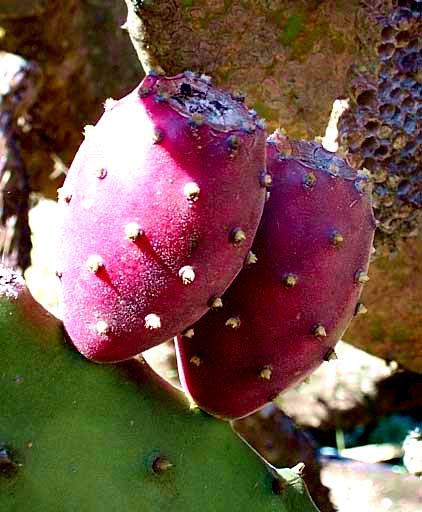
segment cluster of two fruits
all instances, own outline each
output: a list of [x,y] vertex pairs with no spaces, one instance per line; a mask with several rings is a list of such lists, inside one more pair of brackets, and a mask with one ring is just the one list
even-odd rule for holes
[[247,109],[242,99],[213,88],[208,77],[187,72],[174,78],[148,75],[136,90],[118,102],[106,102],[106,111],[94,129],[90,130],[74,161],[60,194],[61,214],[58,254],[58,272],[61,282],[63,321],[73,343],[82,354],[97,362],[123,361],[176,335],[179,368],[183,384],[198,405],[214,415],[226,418],[241,417],[259,408],[289,386],[303,379],[325,360],[335,357],[333,348],[353,315],[363,309],[358,302],[362,285],[366,280],[374,227],[366,175],[350,168],[340,157],[323,149],[318,143],[292,142],[277,133],[267,139],[265,128],[255,112]]

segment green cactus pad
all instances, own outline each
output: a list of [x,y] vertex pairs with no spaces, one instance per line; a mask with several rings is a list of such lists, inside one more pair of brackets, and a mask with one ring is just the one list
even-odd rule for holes
[[60,323],[44,311],[34,300],[25,287],[23,280],[8,270],[1,270],[0,278],[0,509],[4,512],[111,511],[121,510],[151,512],[167,510],[188,512],[249,511],[276,511],[285,512],[317,510],[302,486],[297,487],[297,474],[291,481],[286,477],[280,485],[275,485],[277,473],[263,462],[240,440],[227,423],[219,421],[190,406],[184,395],[161,379],[140,359],[118,364],[103,366],[92,363],[80,356],[65,339]]

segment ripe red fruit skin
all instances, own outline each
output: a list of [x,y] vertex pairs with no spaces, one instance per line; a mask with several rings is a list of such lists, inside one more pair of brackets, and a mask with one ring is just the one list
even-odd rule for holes
[[221,295],[241,269],[256,232],[265,200],[265,190],[260,181],[265,170],[265,129],[255,113],[226,93],[213,88],[208,78],[188,72],[174,77],[148,75],[132,93],[117,102],[106,101],[106,111],[95,127],[91,129],[77,154],[59,195],[61,213],[57,252],[57,268],[61,283],[61,306],[65,328],[75,347],[88,358],[98,362],[113,362],[127,359],[172,337],[202,316],[208,309],[207,303],[211,297]]
[[335,358],[334,348],[356,311],[361,288],[366,279],[375,224],[369,194],[366,190],[367,176],[352,169],[339,157],[313,142],[292,142],[276,133],[268,141],[267,171],[272,175],[272,189],[252,249],[258,260],[244,269],[222,297],[222,307],[210,311],[190,329],[190,339],[179,335],[176,340],[179,371],[183,386],[197,404],[209,413],[224,419],[233,419],[248,415],[272,400],[282,391],[297,384],[317,368],[323,361]]

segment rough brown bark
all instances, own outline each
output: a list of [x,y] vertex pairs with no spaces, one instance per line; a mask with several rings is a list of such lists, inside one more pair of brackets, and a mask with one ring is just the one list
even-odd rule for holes
[[273,129],[280,125],[293,137],[311,138],[324,133],[334,98],[345,95],[348,72],[352,65],[369,66],[378,60],[375,48],[377,29],[373,14],[358,1],[337,1],[281,0],[277,1],[155,0],[146,2],[126,0],[128,7],[128,27],[131,38],[145,69],[174,74],[189,69],[211,75],[217,84],[245,94],[249,105],[253,105]]
[[379,17],[381,39],[377,47],[379,62],[376,70],[357,68],[348,88],[349,107],[342,115],[339,121],[339,139],[343,150],[354,167],[364,167],[370,170],[374,184],[373,191],[375,213],[380,225],[376,235],[376,246],[387,245],[392,249],[400,238],[412,237],[422,226],[422,112],[421,108],[422,92],[422,7],[420,3],[403,0],[388,16]]

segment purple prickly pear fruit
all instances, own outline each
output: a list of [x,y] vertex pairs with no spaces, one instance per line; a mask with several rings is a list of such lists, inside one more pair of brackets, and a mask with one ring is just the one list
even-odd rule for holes
[[132,93],[117,102],[107,101],[106,111],[96,126],[90,130],[73,163],[59,195],[62,208],[57,260],[59,277],[61,281],[62,311],[65,328],[77,349],[88,358],[100,362],[113,362],[127,359],[172,337],[197,320],[208,310],[210,300],[221,295],[242,268],[244,259],[253,241],[262,213],[266,190],[262,183],[265,172],[266,135],[262,121],[240,101],[212,86],[208,77],[187,72],[175,77],[148,75]]
[[180,335],[177,339],[178,363],[183,386],[201,408],[218,417],[229,419],[245,416],[272,400],[282,391],[304,379],[324,361],[336,358],[334,347],[359,307],[358,300],[362,287],[366,280],[375,224],[368,192],[366,175],[349,167],[343,159],[314,142],[293,142],[276,133],[269,139],[267,151],[267,169],[272,178],[272,186],[259,228],[245,267],[221,299],[220,308],[214,308],[189,329],[190,337]]

